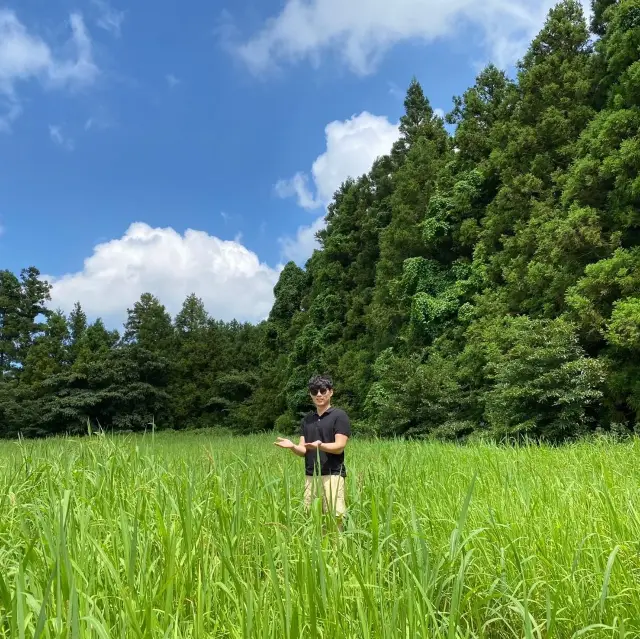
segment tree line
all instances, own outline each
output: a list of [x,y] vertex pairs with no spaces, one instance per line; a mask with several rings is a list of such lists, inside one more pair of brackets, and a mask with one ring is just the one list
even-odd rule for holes
[[545,24],[518,65],[515,79],[490,64],[479,74],[474,85],[458,97],[444,120],[436,115],[416,79],[408,86],[399,139],[388,154],[377,159],[368,173],[342,183],[328,208],[325,228],[318,233],[319,246],[303,268],[287,263],[274,290],[275,300],[268,319],[257,325],[219,322],[209,317],[201,301],[192,294],[173,319],[158,299],[147,293],[131,308],[122,334],[107,330],[101,320],[89,325],[79,304],[69,316],[48,310],[49,286],[32,267],[18,275],[0,272],[0,435],[82,432],[90,424],[109,429],[227,427],[241,434],[274,429],[291,433],[309,406],[305,383],[314,372],[331,373],[337,385],[336,401],[351,414],[356,432],[382,436],[430,436],[448,439],[529,437],[563,441],[601,430],[631,434],[640,425],[640,0],[594,0],[589,24],[578,1],[563,0],[550,11]]

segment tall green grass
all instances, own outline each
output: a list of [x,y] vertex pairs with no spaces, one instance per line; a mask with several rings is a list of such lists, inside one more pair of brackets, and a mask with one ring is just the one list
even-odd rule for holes
[[640,444],[582,444],[562,449],[471,447],[433,444],[351,442],[347,451],[350,473],[347,484],[349,515],[342,535],[322,513],[319,499],[308,517],[302,510],[303,462],[272,446],[272,437],[237,438],[165,434],[152,438],[95,438],[0,444],[0,638],[224,637],[235,638],[463,638],[640,637]]

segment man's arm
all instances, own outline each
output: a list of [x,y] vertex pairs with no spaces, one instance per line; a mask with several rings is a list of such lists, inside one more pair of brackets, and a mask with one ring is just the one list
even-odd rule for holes
[[305,440],[304,436],[300,436],[300,440],[298,445],[293,444],[289,439],[278,438],[278,441],[275,442],[275,445],[285,449],[291,450],[296,456],[303,457],[306,455],[307,450],[305,444]]
[[300,436],[299,443],[296,447],[295,445],[292,449],[292,452],[296,455],[300,457],[305,457],[306,453],[305,440],[304,436]]
[[347,435],[337,434],[335,436],[335,442],[328,443],[324,443],[320,441],[312,442],[314,443],[305,444],[306,448],[310,450],[314,450],[318,449],[326,453],[335,454],[339,454],[343,452],[347,444],[348,439]]
[[334,454],[341,454],[345,450],[348,440],[348,436],[341,434],[335,434],[335,442],[329,443],[321,443],[319,448],[322,452]]
[[349,417],[342,411],[340,411],[334,427],[334,442],[330,443],[322,443],[318,442],[319,446],[317,447],[323,452],[333,454],[341,454],[345,449],[348,440],[351,435],[351,427]]

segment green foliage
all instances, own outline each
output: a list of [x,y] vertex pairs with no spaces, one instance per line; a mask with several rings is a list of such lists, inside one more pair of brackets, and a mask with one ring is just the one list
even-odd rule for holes
[[20,332],[20,318],[19,311],[22,294],[19,279],[8,270],[0,271],[0,372],[4,375],[13,369],[17,358],[17,344]]
[[638,297],[615,301],[613,307],[612,316],[607,328],[606,338],[608,343],[620,348],[630,351],[638,351],[640,348],[640,300]]
[[64,313],[56,312],[51,314],[44,329],[43,333],[36,338],[29,350],[22,373],[21,380],[26,383],[42,382],[55,375],[60,373],[70,361],[70,331]]
[[45,323],[41,320],[47,318],[51,312],[46,303],[50,300],[50,291],[51,287],[47,282],[40,279],[40,271],[34,267],[30,267],[21,271],[21,290],[19,306],[19,329],[17,343],[17,361],[20,365],[24,365],[30,348],[33,344],[37,336],[45,330]]
[[584,434],[594,429],[592,407],[601,400],[606,371],[601,361],[588,357],[579,345],[574,327],[564,320],[534,320],[524,317],[502,319],[484,328],[482,339],[486,354],[485,373],[490,385],[485,401],[486,421],[497,436],[515,437],[524,436],[554,440],[561,440]]
[[386,349],[378,358],[374,366],[374,373],[376,380],[371,386],[365,405],[365,414],[374,432],[381,436],[424,436],[444,426],[449,422],[456,397],[460,390],[456,380],[453,363],[435,354],[425,362],[420,355],[415,354],[407,358],[394,354],[391,349]]
[[173,338],[173,330],[171,317],[157,298],[148,293],[144,293],[132,309],[127,309],[128,317],[123,338],[124,342],[130,344],[136,344],[151,351],[168,353],[171,349]]
[[567,293],[567,313],[580,327],[586,339],[597,342],[603,338],[607,323],[611,316],[616,301],[640,294],[640,249],[617,249],[611,257],[588,265],[585,270],[584,275]]

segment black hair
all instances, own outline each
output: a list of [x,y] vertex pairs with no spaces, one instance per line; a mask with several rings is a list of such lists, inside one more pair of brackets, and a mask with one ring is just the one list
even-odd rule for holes
[[333,389],[333,381],[331,377],[327,375],[314,375],[309,381],[308,388],[311,392],[315,389],[322,388]]

